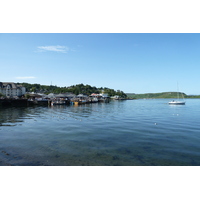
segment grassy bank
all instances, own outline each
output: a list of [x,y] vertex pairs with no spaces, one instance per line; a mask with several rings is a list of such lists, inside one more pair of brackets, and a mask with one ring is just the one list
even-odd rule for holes
[[[160,93],[148,93],[142,94],[126,93],[126,94],[128,98],[142,99],[147,98],[145,99],[152,98],[158,99],[161,98],[177,98],[177,92],[164,92]],[[200,95],[187,95],[184,93],[179,92],[179,96],[181,99],[183,95],[184,98],[200,98]]]

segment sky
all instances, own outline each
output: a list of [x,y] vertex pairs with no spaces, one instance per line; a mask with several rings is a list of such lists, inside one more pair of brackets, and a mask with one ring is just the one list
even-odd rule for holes
[[[199,63],[200,42],[199,15],[199,2],[195,0],[186,1],[178,0],[161,1],[157,0],[146,0],[138,1],[126,0],[122,1],[110,0],[93,1],[89,0],[78,0],[74,1],[62,0],[53,1],[39,0],[30,1],[20,0],[1,1],[0,12],[1,25],[0,30],[0,82],[21,82],[36,83],[48,85],[67,86],[83,83],[98,87],[107,87],[129,93],[140,93],[177,91],[177,81],[179,86],[179,90],[188,94],[200,94]],[[136,197],[146,199],[152,196],[158,200],[163,193],[169,198],[182,195],[183,199],[189,195],[198,196],[196,187],[197,173],[193,169],[173,168],[158,168],[152,172],[152,168],[133,168],[119,168],[112,174],[114,167],[109,171],[105,170],[109,168],[97,169],[98,173],[91,168],[85,173],[85,168],[79,168],[80,173],[71,169],[50,169],[47,175],[39,169],[36,171],[31,168],[31,173],[23,168],[22,173],[10,172],[1,174],[1,179],[7,181],[9,174],[13,184],[9,187],[9,191],[3,190],[6,198],[11,188],[18,189],[14,180],[19,180],[15,175],[20,173],[20,185],[25,182],[26,192],[32,186],[37,189],[39,177],[41,181],[38,188],[41,196],[41,187],[44,192],[44,196],[52,199],[55,195],[66,196],[66,192],[62,194],[63,180],[57,178],[68,172],[68,183],[72,183],[78,179],[82,187],[77,186],[72,188],[72,199],[78,189],[81,198],[89,188],[96,189],[105,185],[105,177],[108,184],[110,193],[104,192],[97,194],[102,198],[114,196],[118,199],[125,196],[129,198],[133,196],[130,186],[134,185],[137,189],[133,192]],[[53,189],[54,194],[48,191],[52,187],[52,181],[49,181],[49,176],[56,184]],[[134,182],[129,183],[131,179],[126,179],[130,174],[134,174]],[[176,191],[168,187],[172,181],[176,186]],[[87,195],[87,199],[94,199],[94,193]],[[160,192],[152,193],[158,187]],[[90,176],[90,172],[94,172],[95,176]],[[185,182],[181,179],[183,172]],[[13,197],[16,198],[16,192],[13,192]],[[23,175],[27,171],[29,176]],[[117,187],[121,193],[115,191]],[[164,188],[168,188],[167,193]]]
[[199,77],[200,71],[200,34],[194,33],[96,33],[0,33],[0,82],[17,82],[38,83],[44,85],[56,85],[61,87],[74,85],[82,83],[98,87],[107,87],[117,90],[121,90],[127,93],[151,93],[160,92],[177,91],[177,82],[180,91],[189,94],[200,94],[200,81]]

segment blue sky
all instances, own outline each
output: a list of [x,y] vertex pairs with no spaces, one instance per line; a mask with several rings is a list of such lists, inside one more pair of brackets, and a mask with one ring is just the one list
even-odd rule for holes
[[47,85],[53,84],[59,86],[68,86],[81,83],[99,87],[106,87],[130,93],[166,92],[177,90],[177,81],[179,84],[179,90],[188,94],[200,94],[200,81],[199,77],[200,71],[200,34],[166,33],[106,33],[35,33],[14,34],[0,33],[0,82],[20,82],[37,83]]

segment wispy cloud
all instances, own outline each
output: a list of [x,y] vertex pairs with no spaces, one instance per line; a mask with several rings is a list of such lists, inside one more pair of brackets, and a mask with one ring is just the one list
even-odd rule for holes
[[37,78],[32,76],[28,76],[26,77],[16,77],[16,79],[32,79]]
[[63,46],[58,45],[54,46],[38,46],[37,48],[39,52],[53,51],[54,52],[66,53],[70,50],[67,46]]

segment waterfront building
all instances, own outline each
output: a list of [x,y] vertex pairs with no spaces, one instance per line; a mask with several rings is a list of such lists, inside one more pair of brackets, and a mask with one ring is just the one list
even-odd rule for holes
[[12,82],[0,82],[0,93],[6,96],[7,97],[20,97],[26,93],[26,88],[22,86]]

